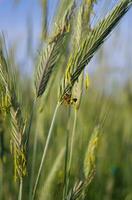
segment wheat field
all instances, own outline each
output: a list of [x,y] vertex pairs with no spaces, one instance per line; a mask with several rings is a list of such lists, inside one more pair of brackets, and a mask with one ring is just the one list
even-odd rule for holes
[[[0,37],[0,200],[103,200],[132,200],[132,180],[131,175],[132,163],[132,159],[131,155],[132,151],[132,125],[131,121],[132,115],[132,92],[131,67],[132,59],[130,42],[132,34],[128,37],[132,29],[131,24],[125,29],[127,22],[132,16],[132,0],[117,0],[113,1],[93,0],[65,0],[55,1],[54,12],[52,5],[53,1],[47,0],[36,1],[41,11],[41,18],[40,31],[38,35],[35,47],[33,45],[33,22],[31,17],[26,18],[27,37],[24,61],[28,67],[28,58],[31,62],[31,70],[24,72],[23,64],[18,62],[18,53],[21,58],[20,49],[24,47],[15,45],[23,42],[18,40],[9,44],[7,34],[0,28],[1,32]],[[11,1],[14,10],[19,8],[22,3],[26,4],[26,1]],[[6,17],[2,19],[3,25],[6,21]],[[125,54],[119,54],[123,48]],[[125,66],[121,72],[123,63]],[[121,32],[125,30],[125,35]]]

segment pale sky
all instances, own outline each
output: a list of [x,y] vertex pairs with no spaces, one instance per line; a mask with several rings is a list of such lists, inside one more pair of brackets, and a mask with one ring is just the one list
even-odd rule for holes
[[[38,43],[40,34],[41,20],[41,11],[40,6],[38,2],[38,0],[21,0],[20,3],[16,6],[13,2],[15,1],[11,0],[0,0],[0,31],[4,31],[5,35],[8,45],[15,43],[18,45],[17,56],[22,69],[25,71],[30,72],[32,67],[32,63],[29,58],[25,59],[27,51],[26,49],[27,35],[27,19],[29,18],[29,14],[32,18],[33,32],[33,43],[34,55],[36,52],[36,44]],[[131,40],[131,44],[132,42],[132,8],[126,15],[119,25],[118,30],[120,29],[120,36],[122,39],[122,43],[118,38],[118,34],[117,36],[115,35],[119,33],[116,31],[114,31],[113,38],[117,37],[116,44],[114,48],[114,54],[113,52],[109,52],[110,54],[109,58],[110,62],[116,62],[116,65],[120,65],[121,66],[125,65],[126,60],[125,59],[125,55],[124,51],[125,51],[128,39],[128,36]],[[57,3],[57,0],[49,0],[49,6],[50,14],[49,19],[51,19],[51,17]],[[111,44],[111,40],[113,39],[109,39],[106,43],[106,46]]]

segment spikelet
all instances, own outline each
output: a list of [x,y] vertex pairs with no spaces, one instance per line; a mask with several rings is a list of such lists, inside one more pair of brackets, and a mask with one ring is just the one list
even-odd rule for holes
[[98,146],[99,136],[99,127],[95,127],[94,131],[93,132],[88,145],[88,149],[87,149],[84,161],[84,171],[85,179],[89,181],[89,178],[91,182],[91,179],[94,173],[95,169],[96,155],[96,151]]
[[76,110],[78,110],[80,106],[82,96],[83,88],[84,77],[84,73],[82,73],[78,79],[78,80],[75,84],[72,90],[72,97],[71,102],[74,106]]
[[72,46],[73,46],[74,49],[79,48],[81,39],[82,39],[83,29],[83,7],[82,5],[79,9],[79,10],[76,17],[76,23],[74,27],[73,42]]
[[91,32],[91,25],[90,20],[91,22],[91,17],[93,14],[94,13],[93,8],[95,3],[97,3],[97,0],[84,0],[83,3],[83,28],[84,26],[83,31],[83,36],[85,36],[90,30]]
[[9,95],[7,94],[9,93],[3,92],[1,89],[0,100],[0,110],[1,114],[5,117],[7,113],[9,113],[11,105],[11,100]]
[[85,85],[86,91],[89,87],[90,83],[88,72],[86,75],[85,81]]
[[24,140],[25,126],[22,121],[21,116],[21,112],[19,108],[15,111],[12,107],[10,111],[11,115],[11,144],[11,152],[13,156],[14,162],[14,175],[15,181],[18,177],[20,179],[27,175],[26,161],[26,148]]
[[[86,38],[86,35],[91,31],[90,26],[90,17],[93,12],[93,7],[95,2],[96,4],[96,0],[90,0],[92,1],[86,0],[82,3],[82,5],[79,10],[77,20],[77,28],[75,42],[76,40],[77,47],[75,48],[78,48],[80,46],[82,39]],[[83,89],[84,81],[84,73],[83,71],[78,79],[75,83],[72,90],[72,102],[77,110],[79,109],[81,101]],[[86,88],[87,90],[89,86],[89,82],[88,75],[87,73],[85,83]]]
[[85,7],[86,10],[88,10],[84,12],[85,14],[85,18],[87,21],[90,17],[91,13],[93,13],[93,7],[95,3],[96,5],[97,1],[98,0],[83,0]]
[[66,198],[66,200],[75,200],[80,199],[81,196],[84,188],[84,182],[82,181],[78,181],[80,182],[76,182],[73,188],[73,190],[72,188]]
[[[83,88],[84,76],[84,72],[82,72],[82,73],[75,84],[74,85],[72,91],[71,105],[72,103],[77,111],[78,110],[80,106],[82,96]],[[84,33],[83,33],[85,28],[84,25],[83,21],[84,5],[82,5],[79,10],[77,18],[77,24],[76,29],[77,29],[75,33],[75,43],[74,48],[79,48],[82,37],[82,36],[85,37]],[[76,61],[74,58],[74,62],[75,64],[76,62]],[[74,64],[72,65],[75,66]]]

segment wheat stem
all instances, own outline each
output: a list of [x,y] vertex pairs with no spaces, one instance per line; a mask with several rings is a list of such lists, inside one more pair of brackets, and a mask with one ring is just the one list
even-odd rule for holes
[[42,157],[40,165],[37,176],[35,183],[35,185],[33,191],[32,199],[36,198],[35,197],[36,191],[39,181],[42,170],[44,163],[47,151],[51,137],[54,124],[57,112],[60,105],[59,103],[58,103],[55,109],[51,123],[50,128],[48,134],[48,135],[45,146],[44,148]]
[[34,139],[33,146],[33,155],[32,159],[31,172],[30,186],[29,193],[29,200],[33,199],[32,198],[32,192],[33,184],[33,180],[35,169],[36,156],[37,146],[37,131],[35,131]]
[[22,200],[22,195],[23,183],[23,179],[21,177],[20,182],[19,191],[18,200]]
[[77,119],[77,109],[75,109],[74,116],[74,120],[72,132],[70,146],[69,157],[69,161],[68,165],[69,163],[68,167],[67,176],[66,186],[66,190],[65,194],[63,198],[65,200],[66,196],[67,196],[67,192],[69,187],[70,177],[70,173],[72,161],[73,153],[74,140],[75,136],[76,125]]
[[74,121],[72,133],[71,140],[70,149],[69,162],[69,169],[68,170],[70,175],[70,172],[71,168],[73,153],[74,141],[76,128],[77,118],[77,111],[75,108],[74,117]]
[[68,182],[67,180],[68,176],[67,172],[68,164],[69,149],[69,134],[70,120],[71,109],[69,107],[68,109],[68,120],[66,132],[66,145],[65,160],[64,175],[64,183],[63,196],[63,200],[65,200],[66,196],[67,196]]

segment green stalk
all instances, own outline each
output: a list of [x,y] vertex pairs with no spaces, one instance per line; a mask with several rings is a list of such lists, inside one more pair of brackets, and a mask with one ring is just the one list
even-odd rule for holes
[[75,109],[74,116],[74,121],[72,133],[71,140],[70,149],[69,162],[69,166],[68,171],[70,175],[71,166],[72,164],[73,150],[74,145],[75,133],[76,129],[77,117],[77,109]]
[[55,109],[52,120],[48,134],[48,135],[45,146],[44,148],[42,157],[40,165],[37,176],[35,183],[35,185],[33,191],[32,199],[36,198],[35,197],[36,192],[40,177],[44,163],[48,148],[51,137],[54,124],[57,112],[60,105],[59,103],[58,103]]
[[22,200],[22,196],[23,184],[23,179],[21,177],[20,182],[19,191],[18,200]]
[[29,195],[29,200],[33,199],[32,198],[32,192],[33,184],[33,180],[35,169],[36,156],[37,146],[37,131],[35,131],[34,139],[33,144],[33,155],[32,159],[31,172],[30,184]]
[[68,164],[69,148],[69,133],[70,119],[70,111],[71,111],[69,107],[68,114],[68,121],[66,133],[67,133],[66,136],[66,145],[65,160],[64,175],[64,183],[63,196],[63,200],[65,200],[65,199],[67,195],[68,184],[67,180],[68,176],[67,172]]
[[68,167],[66,168],[68,168],[67,171],[66,186],[65,191],[63,198],[63,200],[65,200],[67,196],[69,186],[70,178],[70,173],[72,161],[73,153],[74,142],[75,134],[76,127],[77,117],[77,109],[75,109],[74,115],[75,113],[74,118],[74,120],[72,132],[70,145],[69,149],[70,147],[69,154],[69,162],[68,164],[68,160],[67,158],[67,163]]

